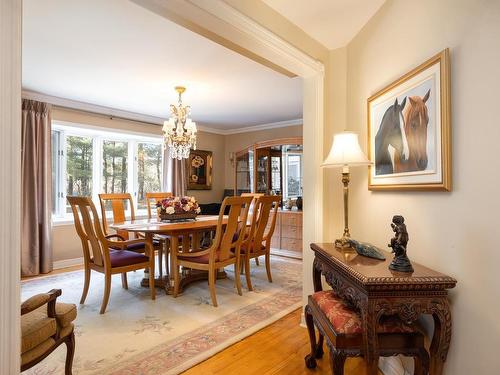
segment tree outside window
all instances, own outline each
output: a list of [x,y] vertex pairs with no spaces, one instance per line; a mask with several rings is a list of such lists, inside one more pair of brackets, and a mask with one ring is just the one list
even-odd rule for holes
[[157,192],[161,190],[161,178],[162,148],[161,144],[143,143],[137,143],[137,176],[138,180],[137,195],[137,204],[139,209],[143,209],[146,208],[146,204],[144,196],[146,192]]

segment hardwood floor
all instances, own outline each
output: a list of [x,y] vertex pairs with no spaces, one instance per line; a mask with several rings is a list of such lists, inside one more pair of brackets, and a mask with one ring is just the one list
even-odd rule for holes
[[[316,369],[310,370],[305,367],[304,358],[310,351],[307,330],[299,326],[302,310],[298,309],[278,321],[218,353],[212,357],[184,372],[183,375],[210,375],[214,374],[223,375],[235,374],[240,375],[248,375],[252,374],[259,375],[269,374],[296,375],[314,375],[331,374],[329,363],[328,351],[325,344],[325,356],[317,361],[318,365]],[[346,360],[345,375],[357,375],[365,374],[364,361],[358,357]]]

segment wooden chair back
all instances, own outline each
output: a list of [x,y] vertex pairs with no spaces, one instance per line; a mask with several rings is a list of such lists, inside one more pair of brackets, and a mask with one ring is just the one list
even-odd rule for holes
[[74,224],[77,232],[81,240],[82,244],[84,259],[86,264],[92,262],[96,265],[103,266],[110,263],[109,256],[109,249],[104,232],[101,226],[95,206],[90,197],[66,196],[69,202],[74,216]]
[[249,209],[248,220],[252,220],[253,214],[255,210],[255,207],[257,199],[265,195],[264,193],[242,193],[241,196],[244,197],[251,197],[253,198]]
[[[98,194],[100,202],[101,209],[102,225],[105,234],[109,234],[108,230],[109,231],[106,214],[106,206],[108,202],[112,205],[111,206],[113,217],[113,222],[118,223],[123,222],[127,220],[126,215],[126,204],[128,204],[130,208],[130,220],[135,220],[135,214],[133,202],[132,197],[130,193],[114,193],[106,194]],[[126,240],[130,239],[128,231],[117,231],[117,234],[124,238]]]
[[[217,224],[215,238],[212,245],[209,250],[210,254],[210,259],[215,259],[217,250],[219,253],[219,261],[223,261],[228,259],[232,254],[230,249],[235,248],[239,253],[245,233],[249,208],[253,197],[234,197],[226,197],[222,203]],[[229,207],[228,220],[226,225],[223,225],[224,213],[227,207]]]
[[[147,214],[149,219],[153,218],[152,217],[152,214],[151,203],[154,203],[154,206],[159,201],[168,198],[173,197],[173,194],[170,192],[148,192],[144,194],[144,195],[147,207]],[[157,212],[156,210],[156,206],[153,207],[155,207],[155,212]]]
[[[250,246],[255,246],[254,251],[259,253],[262,242],[273,235],[276,223],[277,211],[281,200],[281,196],[271,195],[266,196],[262,196],[257,199],[255,206],[254,216],[252,220],[249,236],[247,240]],[[271,225],[268,227],[269,220],[271,220]],[[267,233],[266,228],[268,228]]]

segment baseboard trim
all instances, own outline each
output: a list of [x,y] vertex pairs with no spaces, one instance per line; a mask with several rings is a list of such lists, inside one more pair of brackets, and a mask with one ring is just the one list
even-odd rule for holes
[[80,258],[67,259],[53,262],[53,269],[56,270],[70,267],[74,266],[83,265],[84,261],[84,257],[78,257]]

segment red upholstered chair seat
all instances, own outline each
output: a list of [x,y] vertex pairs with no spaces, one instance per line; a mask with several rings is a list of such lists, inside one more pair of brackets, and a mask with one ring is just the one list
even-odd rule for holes
[[148,262],[149,258],[142,254],[133,251],[125,250],[110,250],[110,254],[111,267],[121,267],[139,263]]
[[[190,257],[179,255],[178,254],[178,259],[180,259],[186,261],[195,262],[193,263],[208,264],[209,262],[209,253],[202,255],[194,257]],[[221,261],[220,256],[220,252],[216,250],[215,262],[217,262]],[[234,258],[234,254],[230,253],[228,258]]]
[[[247,249],[248,247],[246,243],[241,244],[240,253],[244,254],[248,251]],[[251,250],[250,253],[254,253],[254,248],[251,243],[250,246],[249,246]],[[265,250],[265,246],[263,245],[261,245],[261,250]],[[230,250],[233,252],[236,250],[233,248]]]
[[[360,314],[348,306],[346,302],[336,295],[331,291],[320,291],[312,295],[313,299],[331,323],[335,332],[339,334],[354,335],[362,333],[362,326]],[[396,317],[390,316],[382,318],[378,326],[378,333],[409,333],[417,331],[416,327],[406,324]]]

